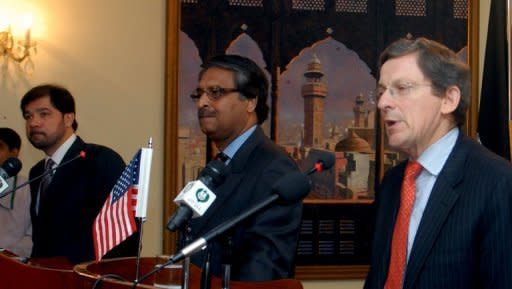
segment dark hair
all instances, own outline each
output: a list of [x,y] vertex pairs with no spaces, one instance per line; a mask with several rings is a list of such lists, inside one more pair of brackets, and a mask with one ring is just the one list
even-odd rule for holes
[[9,150],[17,149],[19,150],[21,146],[21,139],[17,132],[10,128],[5,127],[1,127],[0,130],[0,140],[2,141],[8,146]]
[[454,118],[458,126],[462,126],[465,122],[466,114],[470,101],[470,75],[469,66],[465,63],[451,50],[445,46],[435,41],[421,37],[416,39],[400,39],[394,42],[386,48],[380,56],[379,68],[387,61],[391,59],[414,53],[418,54],[417,62],[420,69],[425,76],[431,80],[432,84],[433,93],[438,96],[443,95],[449,86],[457,86],[461,92],[461,98],[457,108],[453,113]]
[[234,80],[236,88],[240,91],[241,96],[245,98],[257,98],[257,104],[255,110],[258,120],[258,124],[262,124],[268,117],[269,108],[266,102],[268,93],[268,81],[262,69],[253,61],[248,58],[237,55],[219,55],[210,59],[202,65],[202,69],[198,76],[201,78],[204,72],[208,69],[214,67],[225,69],[234,72]]
[[[43,97],[48,96],[50,97],[50,100],[53,106],[63,114],[68,113],[75,113],[75,104],[74,99],[70,92],[65,88],[58,85],[50,84],[43,84],[35,87],[29,90],[22,98],[20,107],[23,114],[25,111],[25,107],[31,102]],[[72,125],[73,130],[76,131],[78,126],[77,122],[76,117]]]

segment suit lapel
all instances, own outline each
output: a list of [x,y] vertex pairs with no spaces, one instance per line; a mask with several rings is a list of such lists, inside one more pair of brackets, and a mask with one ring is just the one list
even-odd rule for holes
[[380,252],[376,254],[380,261],[376,267],[377,268],[372,268],[378,276],[375,280],[377,286],[374,288],[383,288],[385,283],[389,267],[392,237],[400,203],[400,199],[401,185],[405,169],[406,161],[397,166],[391,175],[385,178],[391,181],[388,183],[382,182],[377,198],[379,205],[377,212],[383,212],[376,217],[376,223],[377,233],[374,237],[376,243],[374,248],[387,248],[386,252]]
[[[44,204],[50,200],[56,197],[55,193],[61,190],[57,190],[55,189],[69,182],[69,175],[73,175],[74,170],[73,169],[77,164],[72,162],[80,161],[81,160],[76,160],[57,169],[54,174],[50,183],[47,188],[48,192],[44,198],[40,199],[40,208],[44,208]],[[66,153],[59,165],[63,164],[65,162],[70,160],[78,155],[81,151],[85,149],[85,143],[78,137],[73,143]],[[68,190],[62,190],[65,192]],[[44,164],[43,169],[44,171]]]
[[464,166],[467,154],[467,147],[462,139],[464,137],[459,135],[459,139],[450,156],[447,160],[436,181],[433,188],[428,202],[422,217],[418,230],[416,234],[408,264],[403,289],[412,288],[414,283],[434,244],[445,221],[448,217],[451,210],[458,200],[461,191],[456,188],[463,178]]

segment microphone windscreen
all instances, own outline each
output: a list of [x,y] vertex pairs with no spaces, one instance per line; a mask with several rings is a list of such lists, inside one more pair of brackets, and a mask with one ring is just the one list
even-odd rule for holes
[[225,170],[226,166],[223,161],[217,160],[211,160],[200,173],[200,178],[202,178],[206,177],[211,178],[211,183],[213,186],[217,186],[223,182],[225,178]]
[[10,176],[14,176],[18,174],[22,167],[22,163],[21,162],[18,158],[14,157],[11,157],[4,161],[2,167],[6,173]]
[[287,203],[291,203],[296,202],[306,197],[310,191],[311,187],[310,179],[305,175],[299,172],[293,172],[287,174],[276,182],[272,187],[272,191],[278,195],[280,200]]
[[322,170],[327,170],[331,168],[334,165],[335,161],[335,157],[333,153],[329,152],[324,152],[326,153],[322,153],[318,159],[319,162],[322,162],[323,165]]

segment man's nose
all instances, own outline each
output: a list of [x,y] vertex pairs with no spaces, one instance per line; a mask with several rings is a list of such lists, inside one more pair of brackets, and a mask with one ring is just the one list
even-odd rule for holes
[[377,106],[379,110],[384,110],[384,109],[392,107],[392,98],[389,89],[385,89],[379,96],[377,102]]
[[210,104],[210,100],[206,92],[203,92],[199,97],[196,102],[197,106],[200,107],[208,106]]

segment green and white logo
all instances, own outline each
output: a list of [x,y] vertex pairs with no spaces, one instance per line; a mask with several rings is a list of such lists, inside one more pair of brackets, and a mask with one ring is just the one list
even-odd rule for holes
[[204,203],[208,201],[210,197],[208,193],[209,192],[202,188],[199,188],[196,192],[196,198],[198,202],[200,202]]

